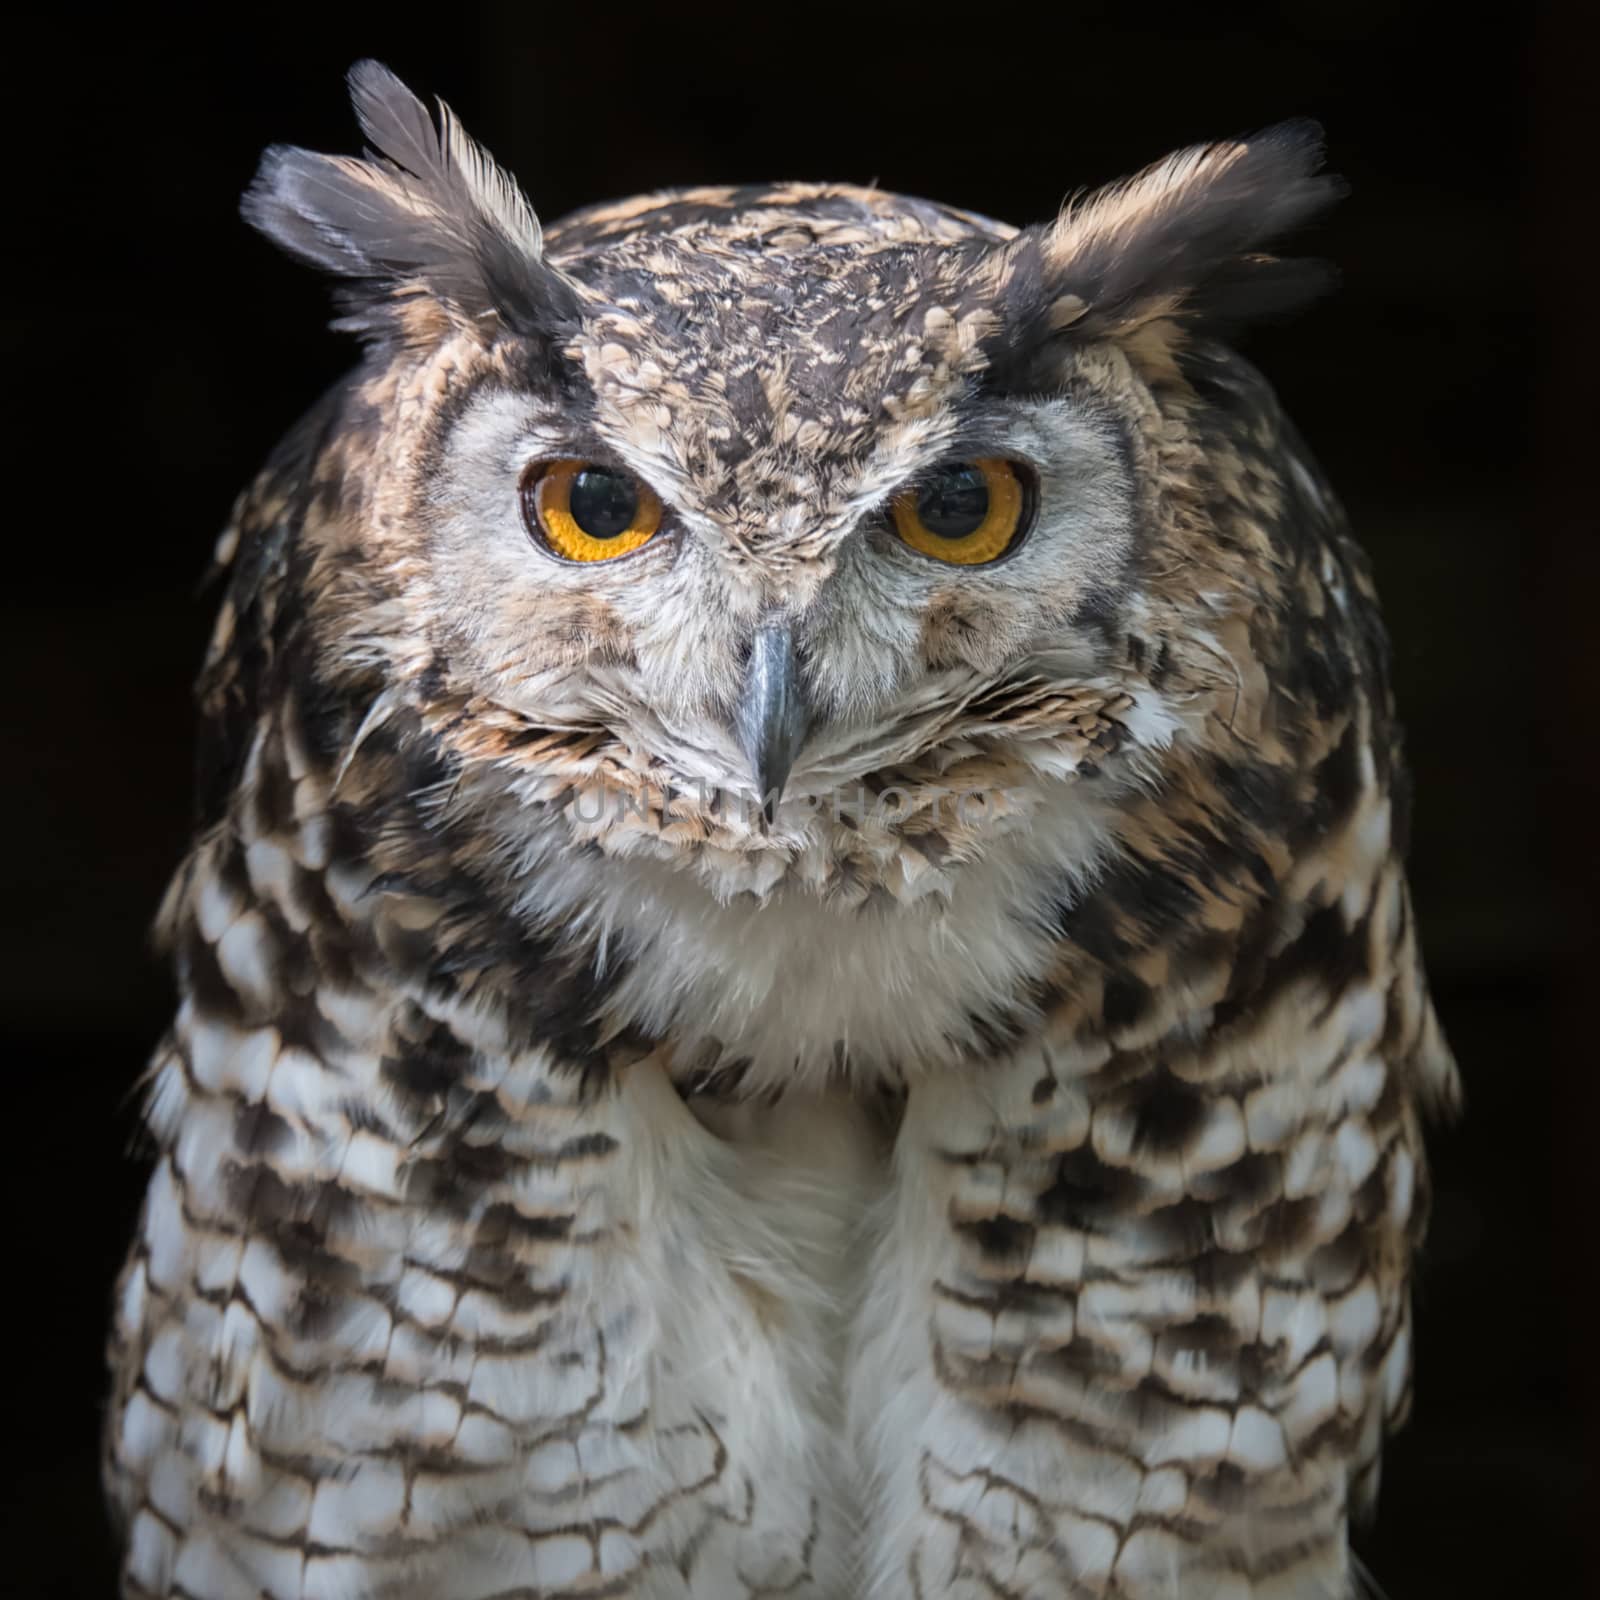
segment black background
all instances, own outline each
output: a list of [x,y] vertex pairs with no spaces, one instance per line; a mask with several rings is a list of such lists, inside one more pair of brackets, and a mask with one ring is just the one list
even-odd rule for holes
[[378,54],[422,92],[438,92],[520,177],[542,214],[660,184],[797,176],[876,181],[1018,221],[1047,218],[1075,188],[1122,174],[1175,146],[1304,113],[1321,118],[1353,196],[1304,242],[1342,268],[1343,289],[1293,324],[1260,332],[1249,343],[1343,492],[1385,591],[1419,788],[1413,878],[1439,1004],[1466,1073],[1467,1120],[1435,1135],[1438,1204],[1418,1288],[1419,1385],[1414,1421],[1388,1452],[1380,1520],[1362,1546],[1393,1598],[1582,1592],[1592,1365],[1594,1058],[1589,1014],[1596,808],[1592,383],[1590,72],[1576,7],[1424,12],[1364,0],[1165,15],[1146,6],[970,7],[699,7],[442,5],[403,23],[387,8],[268,9],[226,25],[152,13],[119,25],[82,13],[12,47],[8,76],[6,380],[12,402],[3,619],[5,905],[3,1324],[21,1338],[5,1368],[3,1590],[42,1596],[109,1596],[112,1567],[94,1480],[106,1299],[140,1192],[129,1091],[172,1001],[144,933],[188,829],[192,679],[213,604],[195,588],[229,504],[276,437],[350,357],[325,327],[325,288],[238,222],[235,201],[268,141],[350,152],[359,147],[340,77],[358,55]]

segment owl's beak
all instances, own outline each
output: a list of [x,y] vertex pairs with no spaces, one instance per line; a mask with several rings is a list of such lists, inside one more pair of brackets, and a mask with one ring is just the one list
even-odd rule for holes
[[790,771],[811,725],[790,626],[786,621],[763,624],[753,640],[744,687],[735,715],[736,735],[757,782],[765,818],[770,827]]

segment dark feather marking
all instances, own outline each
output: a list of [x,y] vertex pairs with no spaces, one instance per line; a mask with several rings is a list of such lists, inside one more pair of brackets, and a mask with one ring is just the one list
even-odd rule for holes
[[1087,1146],[1061,1156],[1057,1163],[1052,1184],[1038,1196],[1037,1211],[1040,1221],[1066,1225],[1091,1231],[1097,1221],[1113,1219],[1123,1214],[1143,1187],[1142,1179],[1102,1162]]
[[280,1150],[293,1136],[293,1127],[288,1121],[264,1103],[256,1102],[239,1108],[235,1115],[234,1138],[237,1147],[243,1155],[269,1155]]
[[1182,1149],[1203,1126],[1206,1118],[1206,1101],[1199,1092],[1163,1071],[1139,1085],[1134,1098],[1135,1125],[1134,1142],[1136,1147],[1165,1153]]
[[956,1231],[972,1239],[982,1255],[991,1260],[1014,1260],[1025,1258],[1032,1245],[1036,1231],[1032,1224],[1012,1218],[997,1217],[974,1222],[962,1222],[955,1225]]

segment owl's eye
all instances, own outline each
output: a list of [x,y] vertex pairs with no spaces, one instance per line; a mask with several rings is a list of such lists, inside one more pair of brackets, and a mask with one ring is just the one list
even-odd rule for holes
[[1031,512],[1032,486],[1019,465],[998,457],[943,464],[927,481],[898,495],[891,505],[892,523],[901,540],[920,553],[949,564],[978,565],[994,561],[1017,541]]
[[625,472],[579,460],[560,460],[533,470],[522,484],[523,515],[530,528],[556,556],[574,562],[606,561],[642,547],[657,531],[663,518],[660,498],[644,484]]

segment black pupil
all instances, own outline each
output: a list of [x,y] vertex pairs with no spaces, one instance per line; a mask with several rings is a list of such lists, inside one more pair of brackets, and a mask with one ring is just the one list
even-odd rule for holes
[[583,533],[598,539],[611,539],[623,534],[633,525],[638,507],[638,490],[629,478],[621,474],[597,468],[581,470],[573,479],[569,500],[569,512]]
[[969,536],[981,527],[989,510],[989,491],[983,472],[972,464],[961,464],[945,468],[920,494],[917,503],[917,512],[922,525],[931,533],[941,538],[954,539]]

